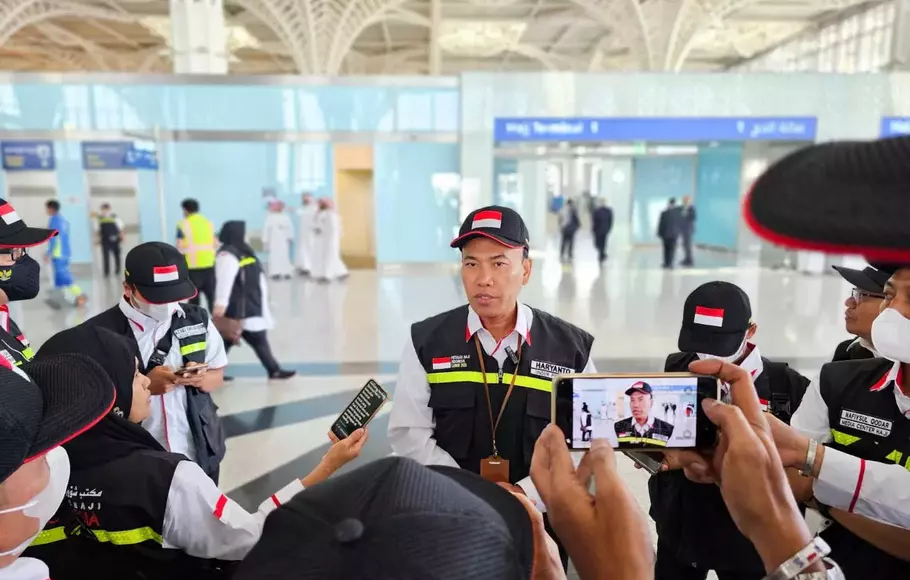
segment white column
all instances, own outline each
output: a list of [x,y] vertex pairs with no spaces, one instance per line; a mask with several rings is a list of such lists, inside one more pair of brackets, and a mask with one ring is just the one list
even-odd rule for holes
[[895,15],[893,27],[891,65],[891,70],[904,71],[910,71],[910,0],[895,0]]
[[171,39],[172,58],[174,66],[174,72],[180,74],[226,74],[228,70],[228,57],[226,43],[226,31],[223,4],[222,0],[170,0],[170,14],[172,30]]

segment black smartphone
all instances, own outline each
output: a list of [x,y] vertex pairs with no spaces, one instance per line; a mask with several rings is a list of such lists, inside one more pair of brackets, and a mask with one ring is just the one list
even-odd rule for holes
[[370,379],[332,425],[331,431],[339,440],[344,439],[359,428],[366,427],[375,416],[388,399],[388,394],[375,380]]
[[593,439],[601,438],[609,440],[613,447],[620,450],[657,451],[669,448],[693,448],[706,449],[715,446],[717,436],[716,427],[704,414],[700,402],[706,398],[718,399],[720,383],[716,377],[694,375],[689,373],[653,373],[649,374],[579,374],[563,375],[555,378],[552,395],[552,421],[562,429],[571,450],[589,450]]
[[628,457],[634,462],[648,473],[652,475],[658,473],[660,469],[662,461],[662,454],[651,452],[635,451],[623,450],[622,453]]

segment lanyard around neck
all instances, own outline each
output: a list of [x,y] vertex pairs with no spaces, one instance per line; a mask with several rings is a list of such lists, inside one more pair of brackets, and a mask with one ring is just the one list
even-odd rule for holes
[[475,333],[474,340],[478,356],[487,403],[492,433],[493,455],[499,457],[496,441],[496,432],[501,420],[508,401],[513,391],[518,372],[523,342],[520,337],[517,354],[518,363],[517,363],[511,378],[508,390],[498,412],[498,415],[494,422],[492,405],[484,362],[484,356],[480,340]]

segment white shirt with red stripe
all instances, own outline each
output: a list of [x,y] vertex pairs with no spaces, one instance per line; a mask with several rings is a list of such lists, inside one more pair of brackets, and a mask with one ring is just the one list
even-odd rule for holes
[[[818,479],[814,482],[814,493],[817,500],[828,506],[856,513],[886,523],[910,529],[910,473],[904,466],[867,461],[827,447]],[[816,379],[808,388],[800,406],[792,417],[790,425],[806,436],[823,444],[832,441],[828,407],[821,394],[819,385]],[[895,363],[889,371],[872,389],[881,389],[900,377],[900,363]],[[896,403],[902,411],[910,410],[910,398],[895,385],[894,392]]]
[[[163,395],[152,396],[150,417],[141,423],[164,448],[172,452],[182,454],[195,461],[195,447],[187,416],[187,399],[185,387],[178,385],[171,391]],[[121,311],[128,319],[142,357],[143,365],[147,364],[159,341],[170,331],[171,321],[159,322],[132,307],[125,298],[121,298],[119,306]],[[228,362],[221,337],[210,319],[207,328],[205,360],[211,370],[224,368]],[[173,370],[183,367],[183,360],[178,339],[174,338],[164,363]],[[178,304],[177,311],[178,316],[184,316],[183,311]]]
[[[411,458],[425,465],[443,465],[459,467],[456,461],[444,450],[438,446],[434,437],[435,421],[433,410],[429,407],[430,387],[425,370],[418,359],[413,341],[409,338],[404,348],[400,365],[393,406],[390,414],[388,430],[389,441],[395,454]],[[484,351],[497,361],[500,369],[508,356],[507,347],[517,353],[520,339],[530,345],[532,340],[533,311],[526,305],[519,303],[515,329],[499,342],[484,328],[478,315],[469,306],[465,337],[469,341],[476,333]],[[529,476],[517,483],[542,512],[546,509]],[[590,357],[582,372],[587,373],[597,372]],[[572,454],[577,465],[582,454]]]
[[233,561],[243,559],[260,537],[266,517],[275,509],[288,501],[305,488],[299,480],[295,480],[265,500],[253,514],[248,512],[224,494],[202,470],[197,464],[183,460],[177,465],[169,491],[162,531],[163,547],[180,550],[192,556]]

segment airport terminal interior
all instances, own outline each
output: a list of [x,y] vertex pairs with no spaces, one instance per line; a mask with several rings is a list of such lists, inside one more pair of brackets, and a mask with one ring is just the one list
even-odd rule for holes
[[[720,280],[740,285],[750,299],[760,353],[813,378],[845,338],[844,308],[853,288],[831,266],[865,267],[864,259],[785,250],[759,238],[747,225],[740,208],[754,180],[777,159],[813,143],[910,135],[910,0],[209,0],[22,0],[0,5],[0,192],[29,226],[47,227],[46,201],[57,200],[67,224],[68,264],[85,303],[58,288],[43,245],[28,251],[42,264],[42,291],[35,300],[10,304],[10,313],[34,346],[116,304],[123,293],[121,273],[105,274],[97,237],[105,203],[116,218],[122,259],[133,246],[153,240],[176,244],[184,199],[194,199],[217,232],[229,220],[245,220],[248,240],[269,274],[289,257],[294,266],[268,279],[268,298],[275,323],[268,336],[280,365],[298,374],[286,380],[270,380],[248,344],[231,349],[227,383],[214,396],[228,440],[219,486],[249,511],[292,479],[307,474],[327,452],[329,426],[368,379],[376,379],[392,396],[369,427],[371,437],[361,457],[344,470],[392,453],[387,435],[399,363],[413,323],[465,303],[459,252],[449,246],[469,212],[491,204],[513,208],[527,224],[533,270],[519,300],[582,327],[595,337],[591,357],[599,372],[656,372],[676,349],[686,296],[702,283]],[[320,246],[321,260],[341,260],[347,269],[311,277],[298,272],[301,236],[307,235],[300,211],[303,194],[331,201],[338,244]],[[657,228],[670,200],[694,208],[694,227],[668,260]],[[644,511],[648,508],[647,475],[622,456],[619,466]],[[600,205],[610,208],[612,225],[599,251],[594,218]],[[279,234],[266,223],[279,213],[291,227]],[[566,223],[577,226],[566,249]]]

